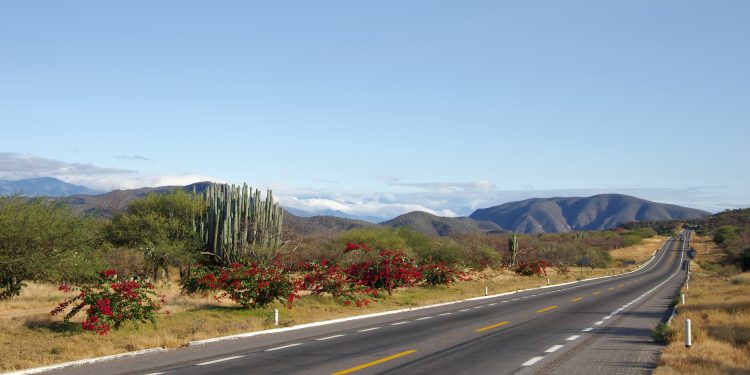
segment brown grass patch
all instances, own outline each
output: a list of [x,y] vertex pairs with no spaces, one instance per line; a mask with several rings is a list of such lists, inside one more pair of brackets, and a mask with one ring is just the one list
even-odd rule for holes
[[[750,374],[750,282],[750,274],[726,275],[727,269],[716,264],[725,260],[725,252],[713,245],[709,237],[694,237],[693,246],[698,253],[696,260],[700,266],[693,266],[688,289],[682,291],[686,297],[686,304],[676,306],[677,314],[669,327],[676,333],[672,342],[664,349],[660,363],[654,374]],[[692,346],[689,350],[684,347],[684,319],[691,319],[693,336]]]
[[654,237],[643,239],[640,243],[633,246],[612,250],[609,251],[614,261],[619,262],[626,260],[633,260],[639,264],[644,262],[650,258],[656,249],[657,251],[668,237],[660,236],[654,236]]

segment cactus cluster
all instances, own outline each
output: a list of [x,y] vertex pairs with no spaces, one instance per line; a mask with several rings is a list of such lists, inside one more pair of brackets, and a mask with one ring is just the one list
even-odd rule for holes
[[512,259],[510,264],[515,265],[516,263],[516,259],[518,251],[518,239],[516,234],[512,232],[508,240],[509,250],[511,254]]
[[239,186],[224,184],[210,184],[204,192],[206,209],[196,223],[196,230],[200,235],[208,250],[218,264],[228,264],[245,259],[254,248],[273,248],[280,245],[281,239],[283,216],[283,210],[279,205],[273,202],[272,191],[268,190],[265,201],[261,199],[261,194],[258,188],[254,190],[246,184]]

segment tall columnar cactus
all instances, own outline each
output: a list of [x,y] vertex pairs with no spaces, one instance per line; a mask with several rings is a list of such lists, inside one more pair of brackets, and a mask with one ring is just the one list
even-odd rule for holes
[[509,238],[508,241],[509,249],[512,259],[511,258],[512,265],[515,265],[518,251],[518,239],[516,234],[512,233]]
[[251,250],[258,247],[263,248],[273,248],[279,245],[281,241],[283,210],[279,205],[273,202],[272,191],[268,190],[265,200],[261,200],[261,195],[258,189],[254,190],[245,184],[239,186],[224,184],[210,184],[204,192],[206,204],[206,210],[196,223],[196,229],[216,261],[223,264],[239,261],[248,256]]

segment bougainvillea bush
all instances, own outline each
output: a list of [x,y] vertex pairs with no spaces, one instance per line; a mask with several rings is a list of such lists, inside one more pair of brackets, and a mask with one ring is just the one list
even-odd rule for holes
[[443,261],[435,261],[431,258],[426,259],[424,264],[420,265],[418,269],[421,275],[421,282],[432,286],[441,285],[449,285],[454,283],[459,280],[468,280],[468,277],[465,272],[461,271],[456,264]]
[[193,269],[188,277],[182,285],[184,291],[188,293],[198,293],[220,292],[218,298],[226,297],[245,307],[254,308],[261,308],[271,303],[275,300],[286,301],[290,308],[295,298],[298,298],[298,292],[301,282],[293,280],[288,270],[278,264],[264,264],[254,263],[248,264],[234,263],[227,267],[203,266]]
[[[130,321],[136,323],[155,322],[155,314],[162,306],[154,300],[160,297],[163,304],[163,297],[156,293],[152,284],[142,279],[129,279],[117,281],[117,271],[113,269],[99,271],[100,280],[97,284],[90,286],[83,286],[77,295],[62,302],[50,314],[56,315],[66,310],[69,306],[73,306],[63,319],[67,322],[85,308],[86,318],[81,324],[84,330],[94,331],[105,336],[111,328],[119,329],[123,322]],[[59,289],[63,291],[74,291],[71,287],[65,284],[61,284]]]
[[406,286],[412,286],[421,278],[421,274],[414,260],[406,256],[403,251],[397,250],[383,250],[377,251],[371,250],[362,244],[349,243],[344,252],[349,252],[357,250],[363,250],[364,254],[363,260],[349,264],[345,271],[349,278],[357,285],[376,290],[385,290],[390,296],[395,288]]
[[361,307],[369,304],[371,300],[364,296],[377,296],[377,290],[359,284],[356,280],[349,276],[341,266],[325,259],[321,261],[314,261],[307,264],[309,272],[304,275],[302,285],[305,289],[310,290],[313,295],[329,294],[336,299],[346,305],[351,305],[352,301],[356,306]]
[[550,266],[543,260],[527,262],[529,261],[522,261],[517,263],[514,268],[514,272],[519,275],[528,276],[534,275],[540,277],[547,275],[546,268]]

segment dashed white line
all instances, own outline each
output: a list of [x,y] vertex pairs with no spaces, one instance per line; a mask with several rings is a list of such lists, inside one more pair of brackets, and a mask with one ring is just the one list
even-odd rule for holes
[[537,357],[533,357],[527,361],[522,364],[522,366],[531,366],[533,365],[542,359],[544,358],[541,356],[535,356]]
[[491,303],[487,305],[489,306],[492,306],[497,305],[496,301],[495,303]]
[[562,345],[554,345],[545,351],[545,353],[552,353],[558,350],[564,346]]
[[595,322],[594,325],[600,325],[604,323],[604,321],[602,320]]
[[593,330],[593,328],[592,327],[588,327],[584,329],[583,328],[582,332],[589,332]]
[[573,335],[569,337],[565,340],[568,341],[572,341],[577,339],[581,336],[579,335]]
[[474,307],[474,309],[478,309],[483,307],[485,306],[478,306]]
[[404,321],[400,322],[393,323],[390,325],[395,326],[409,323],[409,321]]
[[447,312],[445,313],[440,314],[437,316],[441,316],[452,315],[452,314],[451,312]]
[[433,317],[431,316],[427,316],[425,317],[417,318],[416,320],[418,321],[430,319]]
[[338,334],[340,335],[335,335],[321,338],[315,339],[318,341],[323,341],[332,339],[345,336],[344,334]]
[[293,343],[295,344],[291,344],[273,348],[267,349],[264,351],[274,351],[288,348],[298,346],[303,344],[301,343]]
[[459,312],[463,312],[471,310],[469,309],[461,309],[463,310],[459,310]]
[[519,300],[519,298],[514,298],[511,300],[515,301]]
[[227,361],[244,357],[244,355],[239,355],[237,356],[233,356],[219,359],[205,362],[199,363],[195,365],[200,366],[210,365],[216,363]]
[[359,330],[356,332],[366,332],[376,330],[382,328],[380,327],[374,327],[370,328]]
[[608,320],[612,318],[612,316],[610,315],[608,316],[606,316],[602,319],[604,320]]

